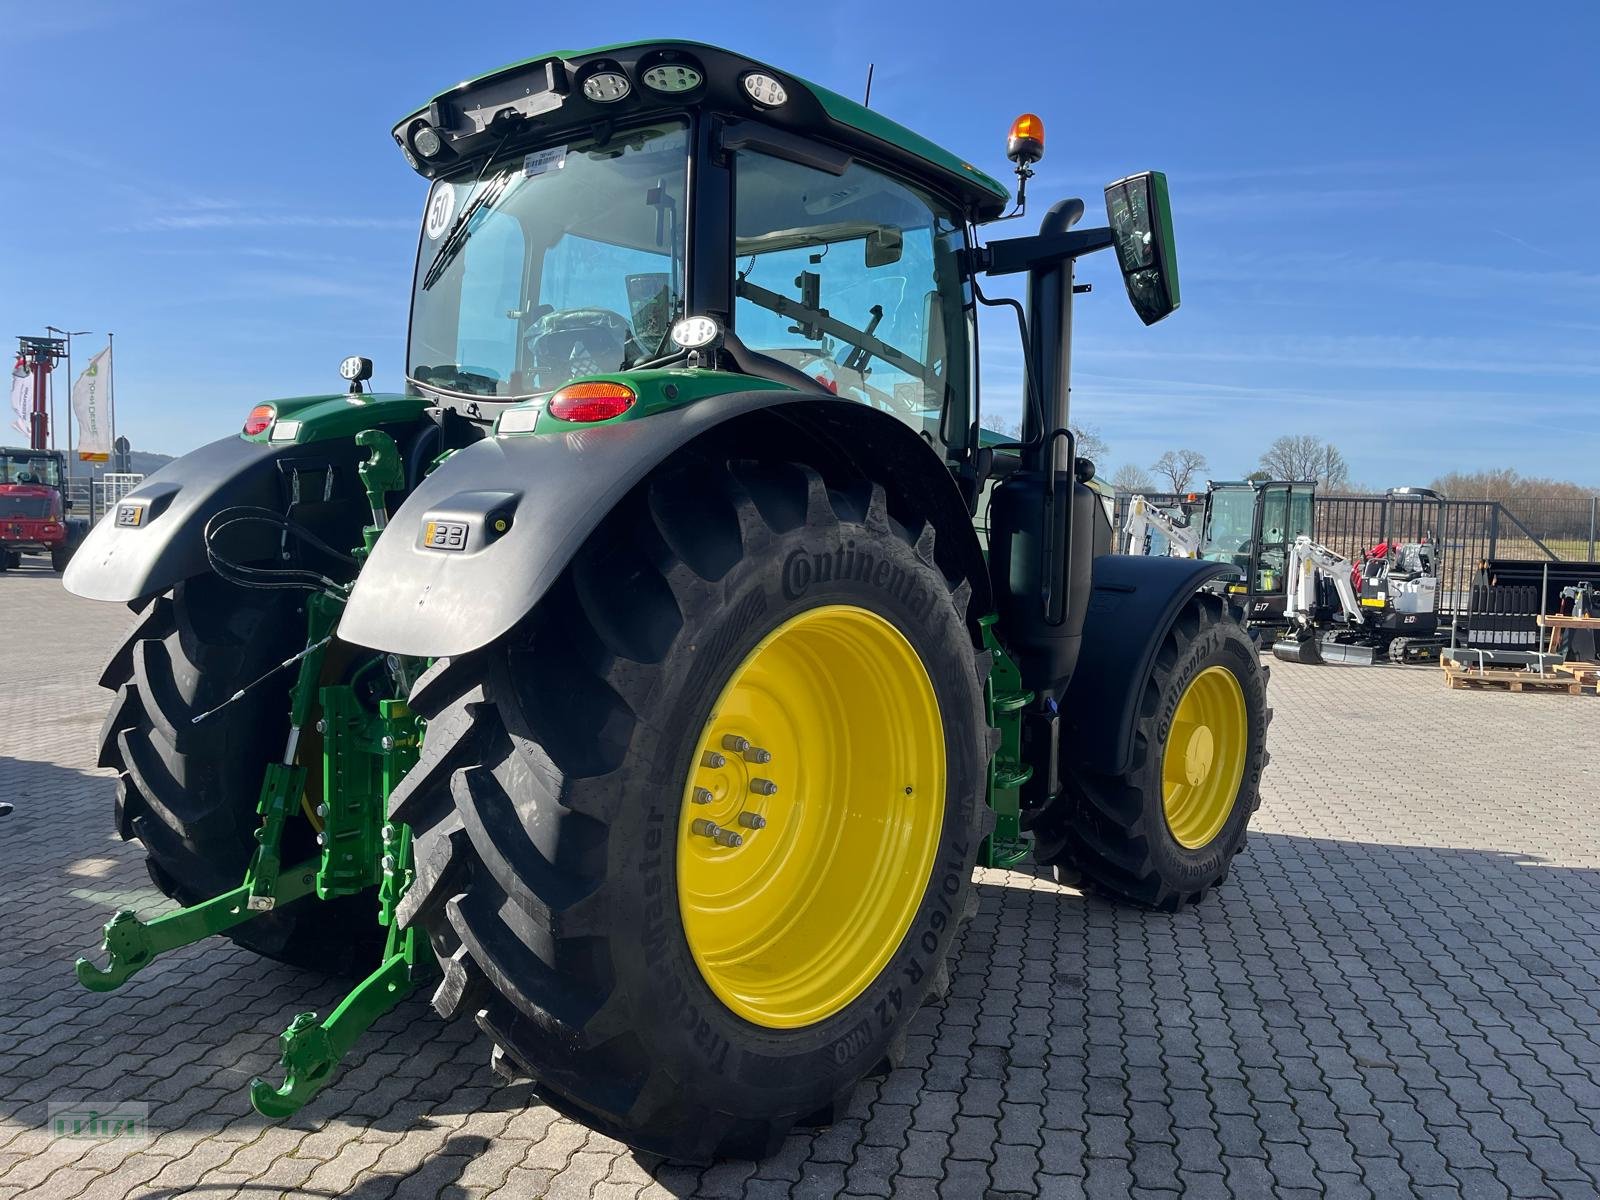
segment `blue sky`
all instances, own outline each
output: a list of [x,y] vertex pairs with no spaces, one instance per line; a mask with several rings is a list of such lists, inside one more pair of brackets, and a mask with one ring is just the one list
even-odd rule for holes
[[[1425,481],[1446,470],[1502,467],[1600,485],[1600,7],[1559,1],[1522,13],[1483,3],[1380,5],[1013,4],[993,10],[941,3],[671,4],[216,3],[185,0],[76,0],[71,6],[0,0],[11,108],[0,202],[0,330],[43,334],[45,324],[116,333],[119,424],[138,448],[177,453],[232,430],[258,399],[338,389],[337,362],[351,352],[375,358],[380,387],[400,384],[410,265],[424,190],[387,137],[394,119],[453,81],[540,51],[654,35],[721,42],[856,97],[875,60],[874,105],[1000,176],[1008,121],[1023,109],[1042,115],[1049,135],[1028,226],[1060,195],[1083,194],[1095,220],[1106,180],[1153,166],[1170,174],[1185,301],[1178,315],[1146,331],[1125,302],[1109,254],[1084,263],[1075,352],[1075,412],[1111,444],[1104,471],[1184,445],[1204,451],[1217,478],[1243,474],[1275,435],[1315,432],[1343,448],[1357,480],[1377,487]],[[1019,363],[1009,314],[985,322],[987,410],[1016,412]]]

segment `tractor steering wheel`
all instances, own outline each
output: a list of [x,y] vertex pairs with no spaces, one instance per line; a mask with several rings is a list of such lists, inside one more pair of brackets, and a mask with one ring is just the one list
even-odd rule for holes
[[627,319],[614,311],[602,308],[580,308],[549,312],[538,318],[523,336],[535,391],[553,390],[578,377],[617,371],[643,356]]

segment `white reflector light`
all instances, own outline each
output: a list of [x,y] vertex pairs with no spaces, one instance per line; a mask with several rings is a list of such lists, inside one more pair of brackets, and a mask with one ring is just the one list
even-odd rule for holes
[[720,332],[717,322],[711,318],[703,316],[695,316],[679,320],[672,327],[670,332],[671,340],[680,347],[686,349],[695,349],[706,346],[715,340]]
[[535,429],[539,410],[533,407],[513,407],[504,411],[499,418],[496,428],[497,435],[533,433]]
[[702,74],[694,67],[679,63],[657,65],[648,69],[642,75],[642,82],[653,90],[664,93],[678,93],[690,91],[698,87],[702,81]]
[[632,88],[628,79],[620,73],[602,71],[590,76],[584,81],[582,88],[584,95],[592,101],[599,103],[610,103],[624,98]]
[[295,420],[279,420],[274,423],[269,434],[269,442],[292,442],[297,438],[302,422]]
[[751,72],[743,76],[742,83],[745,90],[754,102],[765,107],[777,107],[785,104],[788,98],[786,88],[775,78],[762,72]]

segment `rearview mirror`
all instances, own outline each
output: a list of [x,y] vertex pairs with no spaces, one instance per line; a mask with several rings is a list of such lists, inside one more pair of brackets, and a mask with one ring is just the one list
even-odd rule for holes
[[1145,172],[1116,181],[1105,188],[1106,206],[1120,267],[1129,299],[1143,323],[1149,325],[1161,320],[1179,307],[1180,299],[1176,259],[1166,176],[1161,172]]
[[892,264],[899,261],[903,253],[903,233],[900,229],[886,227],[869,233],[865,240],[865,267],[869,269]]

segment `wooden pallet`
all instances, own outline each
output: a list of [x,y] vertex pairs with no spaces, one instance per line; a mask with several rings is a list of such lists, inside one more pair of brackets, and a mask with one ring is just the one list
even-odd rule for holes
[[1556,670],[1573,676],[1582,687],[1594,688],[1600,693],[1600,663],[1580,661],[1573,661],[1556,664]]
[[1452,689],[1477,689],[1504,690],[1512,692],[1537,691],[1580,695],[1582,680],[1559,675],[1541,675],[1527,671],[1501,668],[1467,669],[1447,660],[1443,667],[1447,686]]

